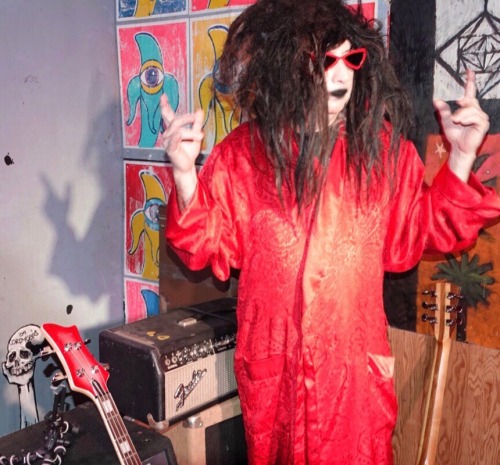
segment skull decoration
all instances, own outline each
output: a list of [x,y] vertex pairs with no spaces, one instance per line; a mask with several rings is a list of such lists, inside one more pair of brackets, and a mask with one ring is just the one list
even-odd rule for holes
[[43,343],[44,339],[39,326],[33,325],[27,325],[18,329],[12,336],[8,344],[8,352],[5,361],[2,366],[4,375],[8,378],[9,383],[21,386],[27,385],[33,376],[35,363],[34,355],[33,351],[37,349],[37,347]]

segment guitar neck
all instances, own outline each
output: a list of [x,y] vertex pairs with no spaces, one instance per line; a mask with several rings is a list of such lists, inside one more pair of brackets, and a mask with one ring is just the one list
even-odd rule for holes
[[440,425],[441,422],[449,360],[451,345],[451,340],[448,339],[442,342],[438,342],[436,347],[433,364],[433,368],[430,389],[426,402],[423,433],[420,441],[418,465],[434,465],[436,459]]
[[427,304],[426,307],[435,311],[433,318],[425,314],[423,318],[434,325],[436,344],[432,368],[432,376],[430,380],[428,393],[425,406],[423,428],[419,446],[417,465],[434,465],[436,460],[440,426],[442,415],[451,347],[451,333],[458,320],[450,315],[458,313],[459,307],[451,305],[451,300],[459,297],[452,290],[450,283],[437,283],[435,292],[431,293],[436,299],[436,305]]
[[93,399],[102,418],[113,444],[116,453],[119,459],[121,465],[141,465],[142,463],[128,433],[122,418],[119,413],[112,396],[96,383],[96,390],[100,394]]
[[106,380],[110,377],[106,371],[95,359],[85,346],[76,326],[66,327],[51,323],[42,324],[42,330],[46,339],[58,357],[60,362],[64,369],[71,389],[85,395],[95,403],[107,430],[121,465],[142,465],[141,461],[115,404],[107,388]]

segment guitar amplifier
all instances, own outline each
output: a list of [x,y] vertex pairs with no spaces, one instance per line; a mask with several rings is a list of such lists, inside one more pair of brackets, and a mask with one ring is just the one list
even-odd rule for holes
[[101,331],[99,335],[99,357],[101,362],[109,365],[108,388],[121,414],[146,422],[149,413],[154,421],[171,424],[188,417],[212,405],[236,395],[237,391],[233,361],[236,342],[236,298],[223,298],[217,300],[171,310],[166,313]]

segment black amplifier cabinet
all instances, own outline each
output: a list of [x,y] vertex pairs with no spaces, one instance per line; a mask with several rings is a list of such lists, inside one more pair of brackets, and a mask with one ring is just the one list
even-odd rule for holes
[[[68,425],[68,430],[64,438],[66,451],[64,455],[60,452],[63,465],[120,465],[120,461],[100,415],[96,407],[92,402],[88,401],[71,410],[60,414],[61,419],[60,426],[65,421]],[[0,463],[27,464],[27,454],[32,453],[30,463],[42,465],[42,459],[37,459],[35,455],[36,451],[54,446],[54,441],[60,439],[60,432],[47,419],[40,422],[7,435],[0,438],[0,454],[3,458]],[[179,465],[170,439],[150,429],[124,419],[124,423],[131,440],[135,447],[143,465]],[[44,464],[60,464],[53,451],[54,458],[43,461]]]
[[156,422],[174,423],[235,395],[237,390],[233,364],[236,336],[236,298],[224,298],[187,307],[181,307],[156,316],[102,331],[99,336],[99,356],[101,361],[109,366],[108,387],[121,414],[130,416],[144,422],[148,422],[147,415],[151,415]]

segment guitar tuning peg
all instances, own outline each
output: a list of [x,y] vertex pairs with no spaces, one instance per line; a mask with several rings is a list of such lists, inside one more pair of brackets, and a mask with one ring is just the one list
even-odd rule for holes
[[89,338],[86,339],[82,342],[86,345],[88,345],[91,341],[91,339]]
[[461,314],[463,311],[463,307],[462,307],[458,305],[456,306],[446,306],[446,312],[449,313],[456,312],[454,313]]
[[67,379],[67,376],[62,373],[63,372],[59,372],[53,375],[51,382],[52,380],[52,383],[59,383]]
[[428,295],[435,298],[436,297],[437,297],[436,291],[434,290],[425,290],[421,293],[424,295]]
[[431,317],[426,314],[423,314],[421,318],[423,322],[429,322],[431,324],[436,324],[437,320],[435,317]]
[[429,303],[424,301],[422,304],[422,306],[424,309],[428,309],[433,311],[437,310],[437,305],[432,303]]
[[110,365],[106,363],[100,363],[100,364],[105,371],[109,371]]
[[34,360],[54,354],[55,351],[52,349],[50,345],[48,345],[42,348],[42,349],[37,355],[33,356],[33,358]]
[[100,370],[104,368],[102,365],[98,364],[91,366],[91,371],[92,375],[94,375],[100,372]]
[[463,300],[464,298],[464,296],[451,292],[449,293],[448,293],[447,297],[450,301],[452,299]]
[[463,320],[460,318],[455,318],[453,319],[447,319],[446,322],[446,326],[448,326],[450,327],[455,325],[460,326],[463,324]]

